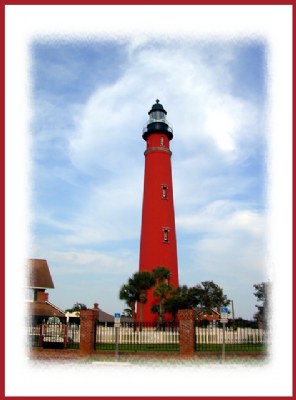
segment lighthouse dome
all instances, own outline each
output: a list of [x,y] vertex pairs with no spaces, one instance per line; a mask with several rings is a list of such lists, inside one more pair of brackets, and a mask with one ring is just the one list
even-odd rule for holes
[[166,115],[167,113],[164,109],[163,105],[159,103],[159,100],[157,99],[155,104],[153,105],[151,109],[148,113],[149,115],[153,112],[157,111],[161,111],[162,112]]

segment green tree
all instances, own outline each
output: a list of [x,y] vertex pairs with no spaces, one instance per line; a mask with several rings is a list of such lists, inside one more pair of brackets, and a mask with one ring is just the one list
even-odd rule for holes
[[200,284],[196,286],[197,294],[199,298],[199,306],[206,309],[209,308],[215,308],[229,305],[230,301],[227,297],[223,292],[223,289],[212,281],[205,281]]
[[176,318],[178,310],[183,309],[190,309],[196,307],[198,303],[197,292],[196,287],[190,287],[189,289],[187,285],[183,285],[177,287],[172,293],[170,297],[166,301],[164,307],[165,307],[165,311],[171,313],[174,321]]
[[262,305],[256,305],[257,309],[258,307],[258,311],[254,316],[254,318],[265,327],[267,326],[267,322],[269,309],[269,300],[270,296],[271,284],[270,282],[263,282],[259,284],[254,284],[253,286],[255,289],[254,295],[257,297],[257,301],[262,303]]
[[124,317],[128,317],[133,318],[133,316],[132,309],[130,308],[125,308],[122,313],[123,318]]
[[192,287],[187,287],[186,285],[180,286],[173,292],[171,297],[165,302],[165,308],[166,312],[171,312],[175,320],[178,310],[183,309],[190,309],[198,307],[206,309],[211,308],[217,308],[221,306],[227,306],[230,302],[224,294],[223,289],[216,284],[212,281],[205,281]]
[[169,269],[163,266],[158,266],[152,271],[152,275],[155,280],[156,283],[163,282],[168,282],[171,276],[171,273]]
[[148,290],[152,288],[155,283],[155,280],[151,273],[147,271],[139,271],[141,272],[134,273],[131,279],[132,279],[134,285],[137,290],[138,296],[138,301],[140,304],[140,317],[139,319],[141,324],[143,321],[143,309],[144,305],[147,301],[147,294]]
[[163,282],[159,282],[155,287],[154,289],[153,296],[159,298],[159,305],[158,309],[159,321],[161,323],[163,323],[165,318],[165,304],[166,302],[170,297],[173,292],[173,287],[171,284]]
[[164,322],[165,312],[165,303],[173,292],[173,286],[169,282],[170,277],[171,273],[168,268],[163,266],[159,266],[152,271],[152,275],[154,279],[156,284],[154,289],[153,296],[159,298],[159,302],[158,307],[152,307],[152,312],[158,312],[158,318],[160,323]]
[[81,303],[77,303],[79,302],[75,303],[72,307],[72,308],[65,310],[65,312],[73,312],[77,311],[86,310],[87,308],[87,306],[85,304]]
[[126,304],[127,304],[131,311],[133,322],[135,322],[136,318],[136,310],[135,312],[136,303],[139,299],[139,292],[132,278],[129,278],[128,283],[123,285],[120,289],[119,296],[119,300],[124,300]]

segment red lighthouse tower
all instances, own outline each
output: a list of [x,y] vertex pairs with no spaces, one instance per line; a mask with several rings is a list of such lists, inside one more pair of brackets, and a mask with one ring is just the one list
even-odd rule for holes
[[[144,184],[140,249],[139,270],[150,272],[158,266],[163,266],[169,269],[171,273],[170,284],[177,288],[178,284],[178,268],[175,223],[171,159],[170,141],[173,137],[173,131],[166,118],[167,113],[157,99],[156,102],[148,113],[149,119],[144,129],[142,138],[146,141]],[[151,306],[157,301],[153,296],[152,288],[148,293],[148,299],[144,306],[143,321],[156,321],[157,316],[151,312]]]

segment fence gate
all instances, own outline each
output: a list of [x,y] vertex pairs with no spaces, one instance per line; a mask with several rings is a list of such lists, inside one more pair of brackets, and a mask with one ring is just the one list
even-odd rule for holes
[[75,348],[79,349],[80,337],[80,328],[78,324],[52,323],[48,324],[47,323],[34,326],[29,326],[27,329],[28,344],[32,347],[41,347],[45,348],[58,349]]

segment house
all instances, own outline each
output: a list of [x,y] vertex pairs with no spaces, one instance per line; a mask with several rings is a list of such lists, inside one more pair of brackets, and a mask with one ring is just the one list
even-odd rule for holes
[[220,311],[219,309],[207,308],[197,308],[196,311],[196,320],[199,321],[208,321],[210,322],[219,321],[220,315]]
[[59,308],[48,301],[49,294],[46,291],[46,289],[53,289],[54,287],[53,281],[50,272],[47,261],[43,259],[29,259],[26,264],[27,274],[27,298],[26,298],[28,313],[28,320],[35,325],[46,321],[50,317],[57,317],[61,321],[65,321],[65,313]]
[[[94,303],[93,309],[98,310],[99,312],[99,317],[98,319],[99,323],[103,323],[107,325],[109,325],[107,324],[113,325],[114,321],[114,316],[110,314],[107,313],[100,308],[99,307],[98,303]],[[67,322],[74,323],[80,323],[80,311],[74,311],[72,312],[66,312],[66,314]],[[132,322],[132,318],[123,316],[125,317],[121,317],[121,323],[130,323]]]
[[[54,284],[50,272],[50,271],[47,261],[43,259],[29,259],[26,264],[28,278],[27,289],[27,296],[26,300],[28,308],[28,315],[30,322],[34,325],[47,322],[50,317],[55,317],[61,322],[80,323],[80,313],[78,310],[71,313],[66,313],[48,300],[49,296],[45,289],[54,289]],[[114,322],[114,316],[110,315],[99,308],[98,303],[94,303],[94,309],[99,309],[99,322],[109,324]],[[122,317],[121,322],[130,322],[132,318],[126,317]]]
[[[106,324],[110,323],[113,324],[115,319],[114,316],[105,312],[101,309],[99,307],[98,303],[95,303],[94,305],[94,309],[98,309],[99,311],[99,317],[98,321],[100,322],[104,322]],[[122,323],[130,323],[132,322],[132,318],[131,317],[121,316],[120,321]]]

